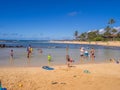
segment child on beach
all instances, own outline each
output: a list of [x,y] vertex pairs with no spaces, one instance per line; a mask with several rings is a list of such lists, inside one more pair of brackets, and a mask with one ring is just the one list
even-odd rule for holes
[[74,62],[74,60],[68,55],[66,55],[67,66],[70,67],[71,67],[72,62]]
[[89,53],[88,50],[85,49],[84,55],[86,60],[88,60]]
[[52,58],[50,54],[49,53],[47,57],[48,59],[48,64],[49,66]]

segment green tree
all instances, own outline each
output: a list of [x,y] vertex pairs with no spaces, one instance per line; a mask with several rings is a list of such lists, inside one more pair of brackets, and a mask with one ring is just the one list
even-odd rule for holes
[[80,40],[85,41],[86,41],[87,37],[87,33],[85,32],[83,33],[79,36]]
[[97,37],[93,39],[96,41],[103,41],[104,40],[102,36],[97,36]]
[[104,37],[108,38],[111,34],[110,29],[111,31],[111,27],[109,26],[108,25],[105,29]]
[[89,41],[92,41],[96,39],[93,39],[97,37],[97,35],[96,31],[93,31],[88,33],[88,37]]
[[120,42],[120,32],[118,32],[117,35],[117,40],[119,40]]
[[111,32],[113,33],[111,34],[115,34],[117,31],[114,27]]

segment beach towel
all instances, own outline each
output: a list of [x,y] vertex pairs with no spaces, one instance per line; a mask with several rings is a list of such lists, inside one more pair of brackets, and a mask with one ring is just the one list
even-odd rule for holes
[[47,66],[42,66],[43,69],[48,70],[54,70],[54,68]]
[[0,90],[7,90],[7,88],[0,88]]

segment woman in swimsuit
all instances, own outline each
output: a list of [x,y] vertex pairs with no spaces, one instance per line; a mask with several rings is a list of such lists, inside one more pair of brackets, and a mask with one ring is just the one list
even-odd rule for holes
[[95,55],[95,51],[93,47],[90,51],[90,57],[92,62],[94,62]]

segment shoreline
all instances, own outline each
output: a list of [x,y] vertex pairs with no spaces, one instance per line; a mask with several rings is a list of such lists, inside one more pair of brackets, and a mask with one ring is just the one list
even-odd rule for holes
[[[0,79],[2,83],[2,87],[8,88],[6,89],[9,90],[55,90],[53,89],[58,90],[95,90],[112,90],[117,89],[115,90],[120,90],[120,85],[119,87],[120,81],[120,64],[112,63],[105,63],[97,64],[91,63],[93,64],[89,64],[75,65],[72,67],[68,68],[66,65],[58,66],[50,66],[54,68],[54,70],[45,70],[40,67],[14,67],[10,68],[4,67],[5,68],[0,68]],[[87,71],[89,72],[86,72]]]
[[58,43],[71,44],[84,44],[91,45],[95,45],[108,46],[120,47],[120,41],[109,41],[105,42],[101,41],[95,41],[97,42],[93,41],[89,42],[85,41],[68,41],[64,40],[66,41],[62,40],[52,40],[49,42],[54,43]]

